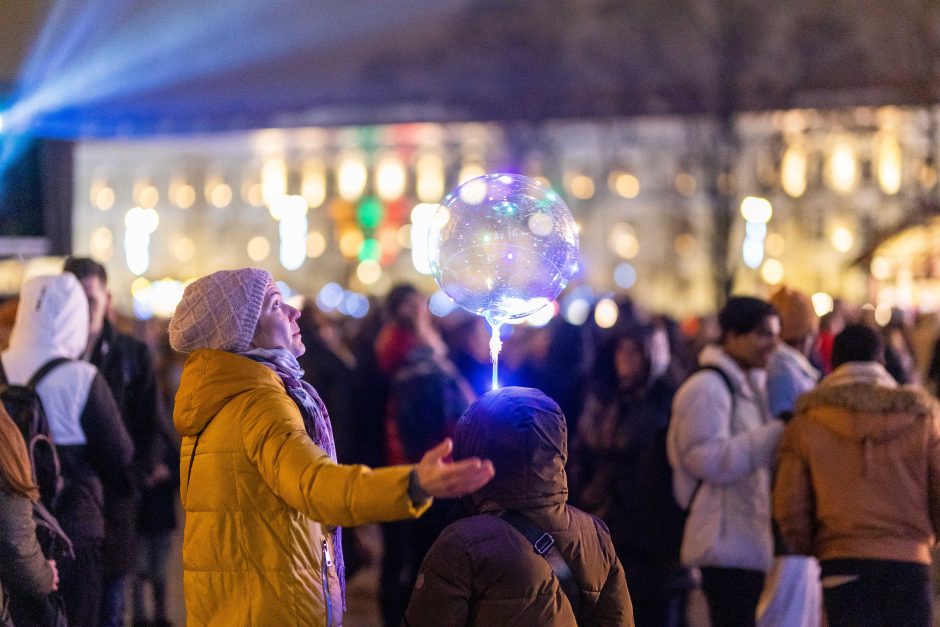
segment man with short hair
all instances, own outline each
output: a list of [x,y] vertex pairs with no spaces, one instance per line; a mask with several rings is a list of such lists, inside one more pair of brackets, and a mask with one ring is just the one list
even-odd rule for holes
[[[146,482],[151,483],[170,473],[163,463],[163,435],[169,431],[164,417],[151,354],[146,344],[126,334],[118,332],[108,317],[112,296],[107,286],[107,274],[104,266],[89,258],[69,257],[62,270],[77,276],[88,299],[89,311],[89,339],[83,357],[99,369],[111,389],[126,427],[134,442],[134,477],[138,488]],[[104,555],[105,577],[101,610],[101,626],[123,625],[126,581],[136,570],[136,539],[135,528],[137,521],[136,497],[132,495],[124,498],[108,495],[105,510],[107,533]]]
[[926,391],[916,387],[899,387],[883,366],[884,346],[880,333],[864,325],[849,325],[835,338],[832,357],[834,369],[817,388],[799,399],[794,417],[786,430],[780,447],[778,471],[773,496],[774,516],[787,547],[798,553],[816,556],[820,562],[824,604],[830,627],[881,625],[930,626],[931,618],[930,550],[940,530],[940,407]]
[[766,400],[764,369],[777,345],[781,322],[775,308],[761,299],[733,296],[719,313],[720,346],[707,346],[698,357],[702,368],[687,379],[675,396],[667,439],[667,453],[673,470],[674,490],[678,503],[689,510],[682,541],[680,558],[685,565],[699,567],[713,626],[744,627],[755,624],[756,610],[766,571],[771,567],[773,550],[770,507],[771,464],[785,424],[771,415]]

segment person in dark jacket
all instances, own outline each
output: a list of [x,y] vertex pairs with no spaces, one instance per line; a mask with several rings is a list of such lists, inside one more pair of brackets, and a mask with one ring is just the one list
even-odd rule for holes
[[[496,477],[489,484],[461,499],[469,514],[448,526],[433,544],[421,567],[404,621],[407,626],[516,625],[633,625],[632,606],[624,574],[606,526],[601,520],[567,504],[568,492],[565,465],[567,458],[566,420],[557,404],[540,391],[528,388],[508,387],[483,394],[461,417],[455,433],[454,459],[484,454],[495,463]],[[577,616],[551,565],[519,530],[498,515],[512,509],[549,535],[571,571],[577,590]]]
[[61,473],[66,483],[53,513],[72,542],[76,558],[59,563],[60,589],[65,602],[70,624],[93,627],[98,624],[103,570],[102,557],[105,529],[106,494],[125,499],[131,494],[130,465],[135,450],[108,385],[95,366],[79,360],[88,339],[88,302],[77,279],[70,272],[61,275],[33,277],[23,284],[9,348],[0,355],[8,380],[13,384],[25,384],[37,369],[53,358],[65,357],[71,360],[54,368],[38,384],[37,389],[61,463]]
[[111,299],[105,267],[91,259],[72,257],[66,260],[63,270],[74,274],[81,284],[88,300],[89,316],[89,336],[83,357],[98,368],[111,390],[124,423],[134,443],[135,455],[133,463],[133,491],[122,497],[108,493],[105,511],[107,530],[104,552],[104,578],[101,617],[101,627],[118,627],[123,624],[126,584],[136,567],[135,549],[136,545],[137,494],[144,483],[156,484],[170,477],[166,465],[160,463],[163,458],[161,433],[170,431],[163,414],[152,357],[146,344],[126,334],[118,332],[108,317]]
[[[380,367],[390,383],[386,415],[387,462],[394,464],[418,462],[427,444],[451,436],[458,418],[475,396],[446,355],[447,348],[431,321],[426,299],[412,284],[401,284],[390,290],[386,305],[391,318],[376,339],[376,356]],[[384,550],[380,583],[380,597],[384,624],[388,627],[400,625],[421,561],[435,539],[447,523],[446,515],[453,504],[439,499],[418,520],[405,520],[383,524]]]
[[55,561],[46,559],[41,551],[36,534],[36,527],[32,514],[32,503],[39,500],[39,491],[33,480],[26,447],[19,430],[0,403],[0,626],[13,627],[11,605],[19,605],[18,601],[31,605],[40,604],[44,596],[58,588],[58,575]]
[[608,524],[615,547],[630,582],[636,624],[640,626],[661,627],[684,625],[689,577],[678,558],[685,517],[672,496],[671,470],[666,454],[666,437],[676,385],[669,375],[669,348],[664,328],[651,325],[625,327],[600,349],[591,374],[589,391],[572,447],[571,472],[573,501]]

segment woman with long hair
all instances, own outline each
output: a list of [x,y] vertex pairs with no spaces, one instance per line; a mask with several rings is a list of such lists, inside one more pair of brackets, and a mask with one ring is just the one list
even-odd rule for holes
[[58,588],[58,577],[55,561],[46,559],[41,551],[36,534],[36,526],[32,516],[33,503],[39,499],[39,491],[33,479],[26,446],[17,426],[0,403],[0,585],[0,625],[9,626],[14,625],[10,610],[11,601],[18,598],[39,600]]

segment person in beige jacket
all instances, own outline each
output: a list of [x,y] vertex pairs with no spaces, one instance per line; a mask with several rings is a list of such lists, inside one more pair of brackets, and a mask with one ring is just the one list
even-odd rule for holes
[[940,415],[937,403],[924,389],[898,386],[881,364],[884,348],[880,334],[864,325],[850,325],[834,340],[832,373],[814,390],[799,399],[795,417],[787,427],[779,451],[779,463],[773,495],[773,512],[786,545],[795,552],[815,556],[820,560],[824,603],[830,626],[855,625],[931,625],[930,551],[940,524]]

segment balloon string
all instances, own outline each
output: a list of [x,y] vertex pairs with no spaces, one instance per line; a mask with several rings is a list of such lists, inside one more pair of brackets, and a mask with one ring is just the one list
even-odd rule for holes
[[492,390],[498,389],[498,359],[502,346],[502,342],[500,338],[500,324],[494,324],[489,320],[492,332],[489,344],[492,365]]

